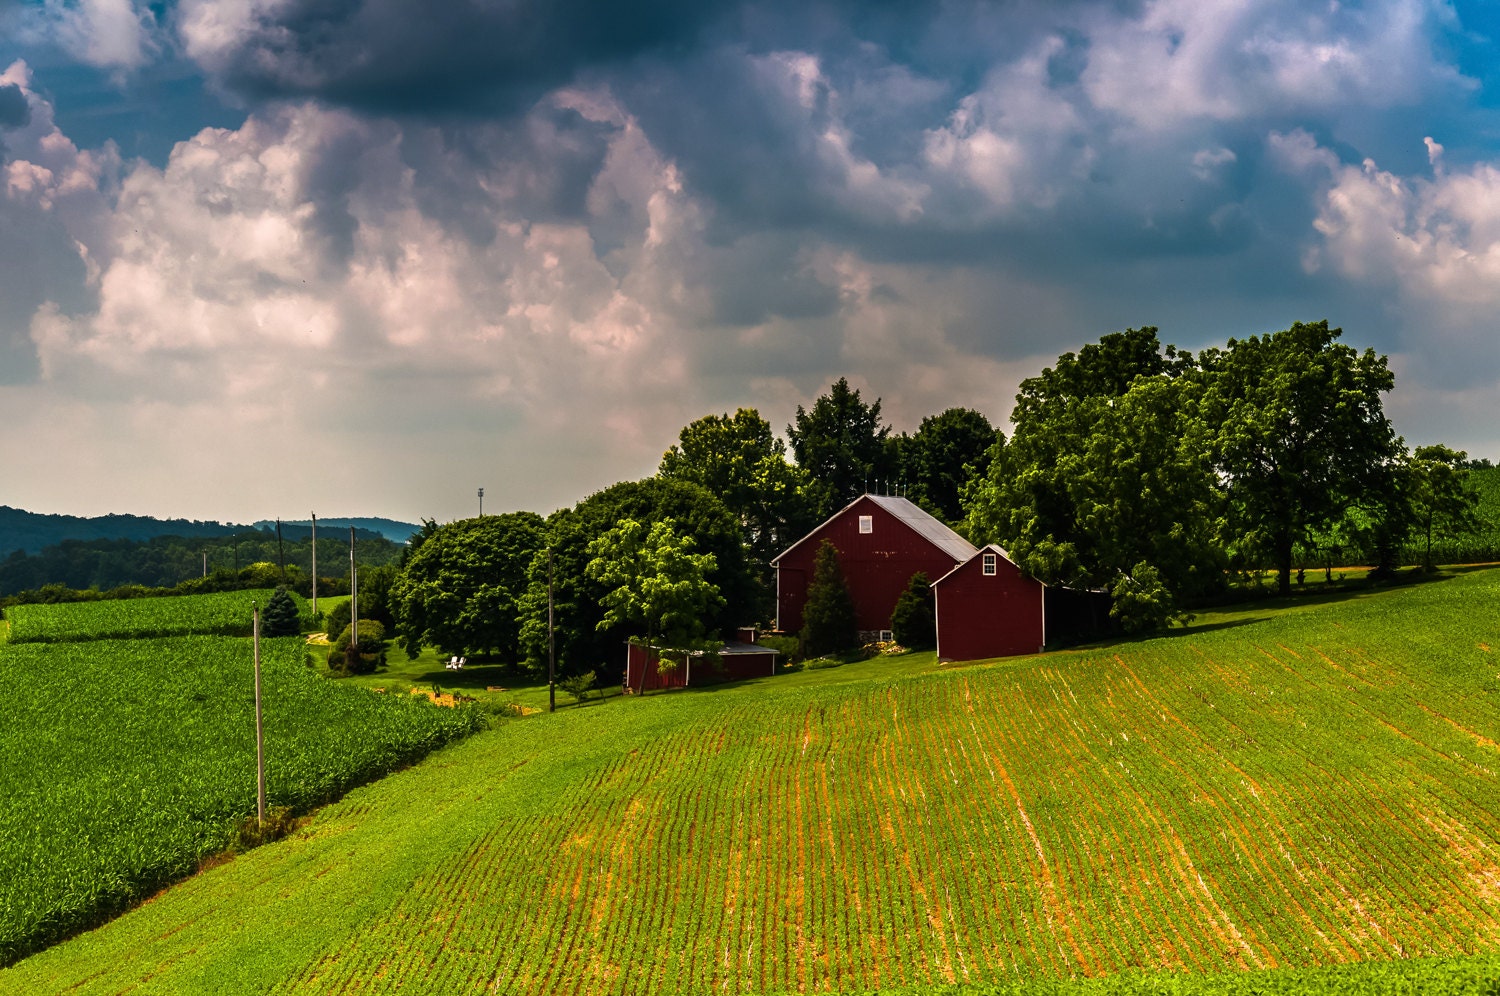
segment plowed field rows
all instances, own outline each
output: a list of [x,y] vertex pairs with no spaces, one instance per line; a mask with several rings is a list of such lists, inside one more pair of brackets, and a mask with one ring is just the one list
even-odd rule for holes
[[841,683],[799,685],[796,678],[577,709],[483,734],[329,808],[299,837],[216,868],[103,929],[0,972],[0,991],[125,992],[702,993],[857,990],[1151,971],[1227,972],[1470,953],[1500,947],[1500,683],[1497,572],[1285,612],[1253,611],[1161,639],[913,677],[890,676],[873,664]]

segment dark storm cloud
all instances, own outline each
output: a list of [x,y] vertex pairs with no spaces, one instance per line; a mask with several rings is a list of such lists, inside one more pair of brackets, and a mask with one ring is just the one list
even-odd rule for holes
[[30,109],[24,93],[18,85],[14,84],[0,85],[0,127],[23,127],[30,122]]
[[[513,0],[503,3],[442,3],[417,7],[403,0],[294,0],[262,15],[227,45],[217,39],[193,52],[228,87],[251,96],[313,96],[370,110],[394,112],[468,108],[478,110],[523,108],[546,90],[567,83],[580,69],[687,44],[704,25],[721,16],[734,5],[693,0],[662,0],[633,4],[576,0]],[[190,13],[183,29],[191,50],[195,50]]]

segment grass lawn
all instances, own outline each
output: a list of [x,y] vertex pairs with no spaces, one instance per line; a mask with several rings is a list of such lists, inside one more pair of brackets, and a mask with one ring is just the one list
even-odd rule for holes
[[[546,681],[501,664],[470,661],[460,672],[445,668],[447,658],[431,647],[425,647],[416,658],[411,658],[397,640],[388,644],[387,663],[373,674],[340,676],[327,667],[328,645],[309,644],[309,648],[321,672],[340,683],[385,690],[387,694],[410,694],[412,689],[464,694],[491,709],[506,705],[519,705],[528,715],[548,709],[548,689]],[[558,708],[590,707],[621,695],[618,680],[600,674],[601,686],[591,690],[581,705],[559,688],[556,694]]]

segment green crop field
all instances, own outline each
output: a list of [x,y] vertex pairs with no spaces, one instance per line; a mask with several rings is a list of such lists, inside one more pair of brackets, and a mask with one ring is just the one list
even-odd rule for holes
[[[274,592],[269,588],[199,595],[107,600],[56,604],[29,604],[12,606],[5,611],[11,626],[10,640],[15,643],[58,642],[159,637],[182,635],[250,635],[253,602],[264,608]],[[311,614],[305,600],[293,595],[303,616]]]
[[[164,883],[194,870],[201,859],[222,850],[233,838],[237,821],[256,812],[252,642],[238,637],[187,637],[170,639],[51,644],[12,644],[0,647],[0,944],[0,964],[153,893]],[[304,810],[473,730],[477,715],[331,683],[305,666],[301,638],[262,641],[269,802]]]
[[445,749],[415,767],[349,793],[293,836],[198,875],[109,924],[0,971],[4,993],[759,993],[849,991],[1073,992],[1085,993],[1486,992],[1500,965],[1500,570],[1475,570],[1405,588],[1248,606],[1158,638],[983,665],[944,667],[917,655],[698,691],[616,700],[507,724]]

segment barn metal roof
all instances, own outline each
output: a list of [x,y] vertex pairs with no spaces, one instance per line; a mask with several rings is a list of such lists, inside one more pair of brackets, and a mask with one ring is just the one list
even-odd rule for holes
[[864,494],[855,499],[771,561],[773,566],[784,557],[829,523],[843,515],[849,508],[863,500],[873,501],[891,515],[904,523],[938,549],[952,557],[956,563],[965,562],[978,552],[974,546],[943,523],[904,497]]
[[972,544],[943,523],[904,497],[875,495],[868,495],[867,497],[960,563],[969,560],[978,550]]

